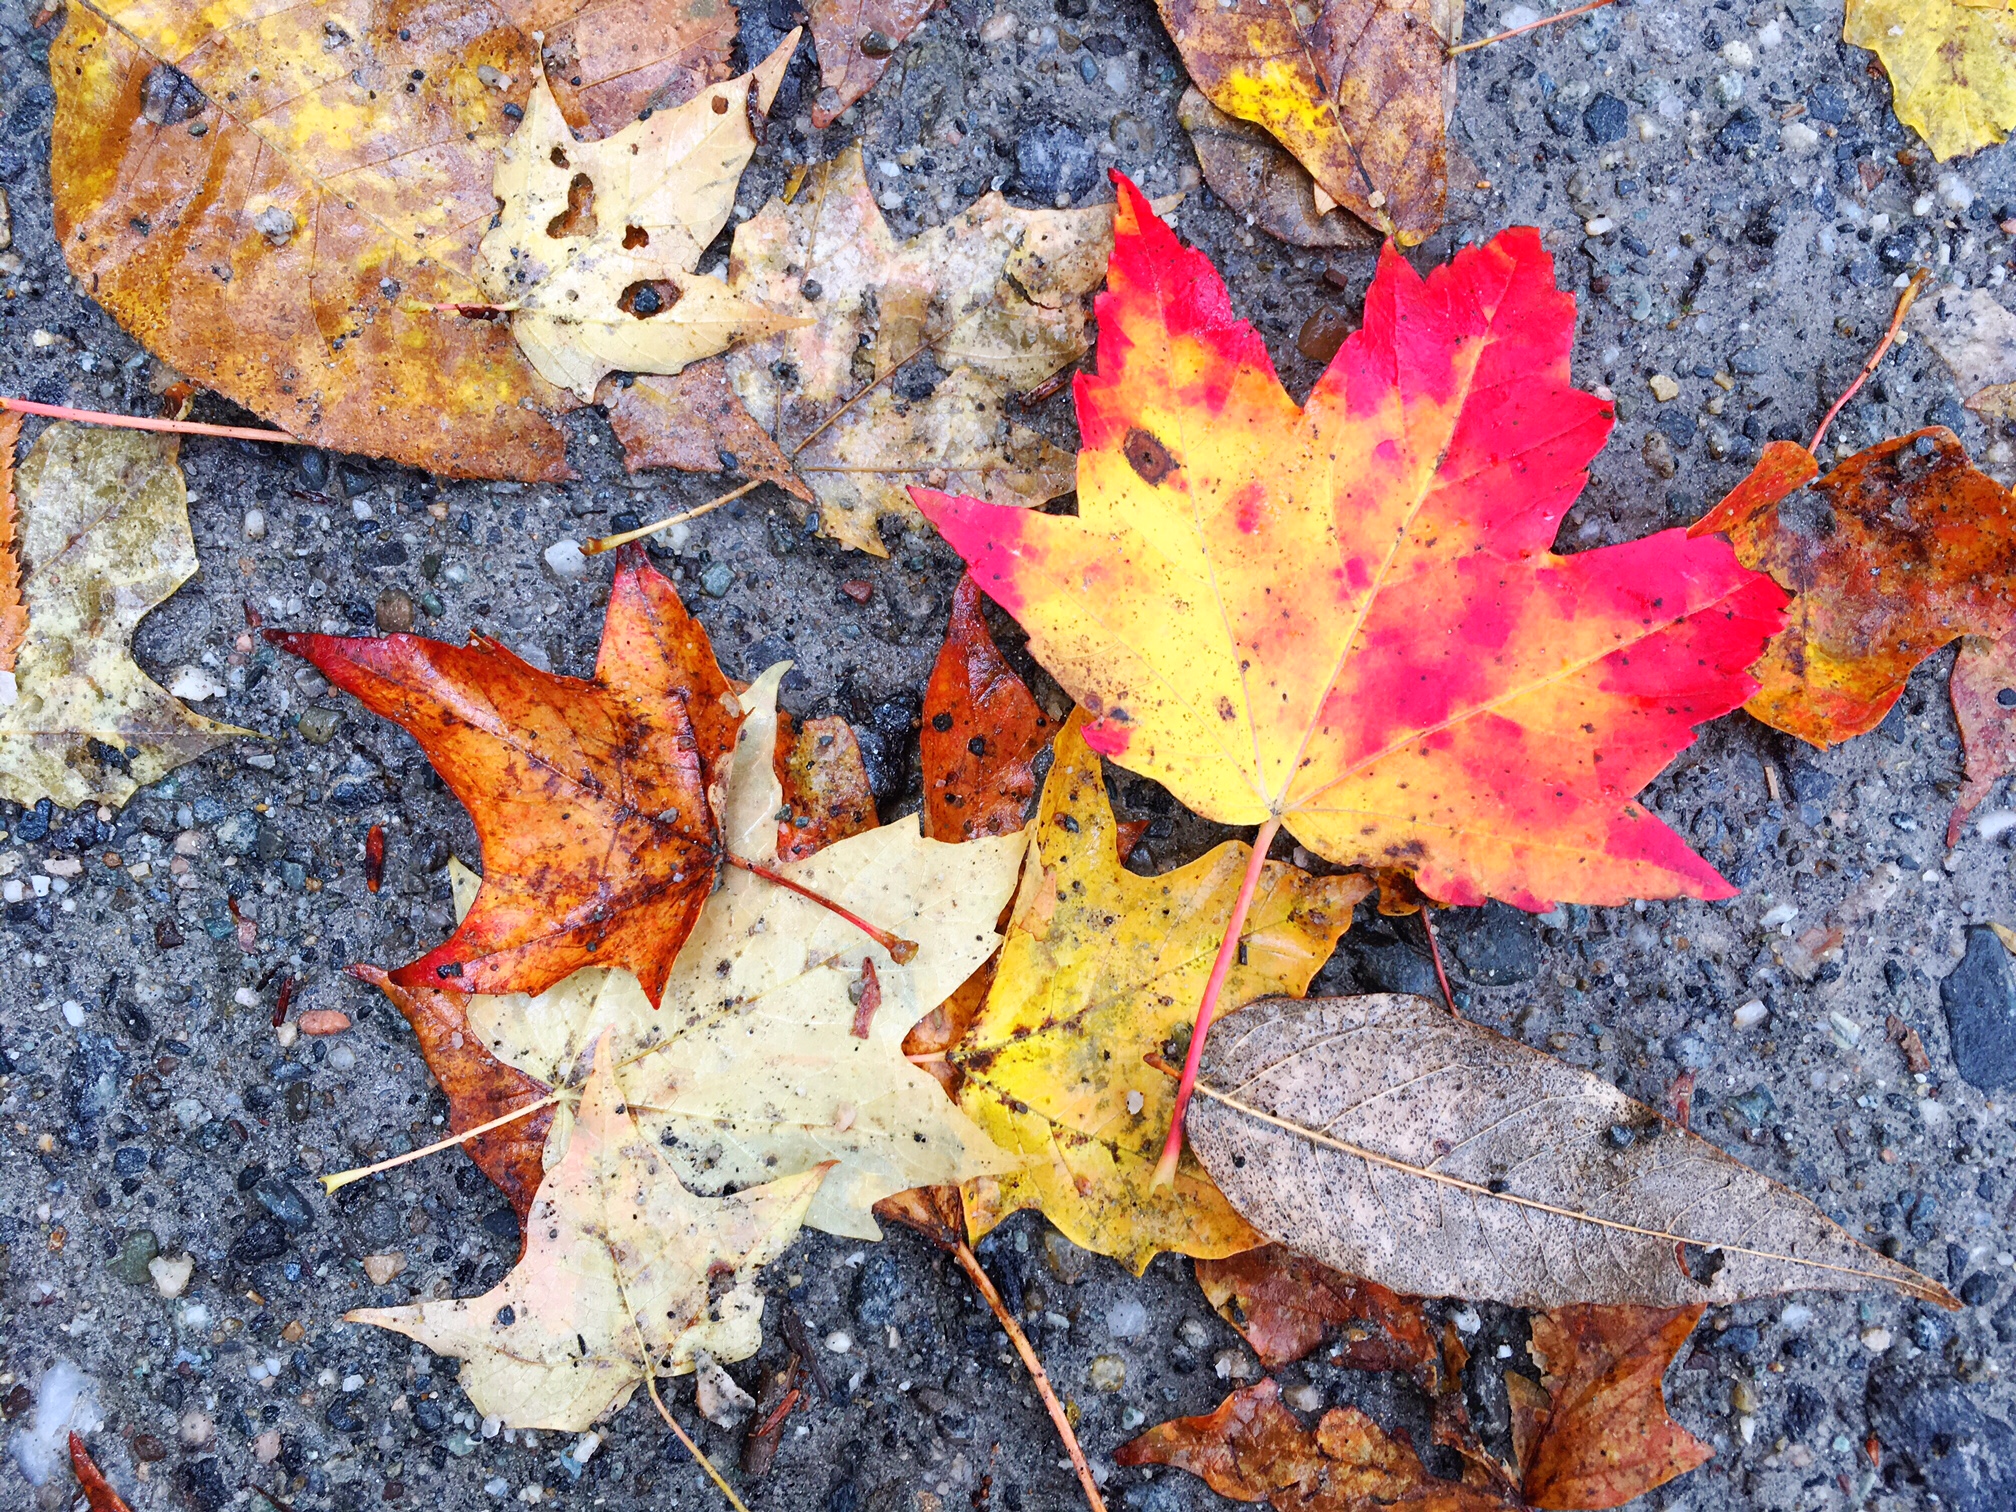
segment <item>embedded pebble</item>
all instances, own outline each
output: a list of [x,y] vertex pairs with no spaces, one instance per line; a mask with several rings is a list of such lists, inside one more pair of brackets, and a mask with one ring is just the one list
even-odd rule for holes
[[389,1252],[366,1255],[361,1260],[362,1267],[373,1284],[384,1286],[408,1268],[408,1256],[403,1252]]

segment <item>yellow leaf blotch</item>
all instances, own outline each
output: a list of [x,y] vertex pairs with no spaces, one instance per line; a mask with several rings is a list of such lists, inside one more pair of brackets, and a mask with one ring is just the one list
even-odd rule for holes
[[1936,158],[1943,162],[2004,141],[2016,122],[2016,7],[2008,0],[1848,0],[1843,40],[1876,53],[1891,81],[1896,116],[1928,142]]
[[[1071,1240],[1142,1270],[1160,1250],[1217,1258],[1264,1242],[1231,1208],[1192,1155],[1185,1154],[1172,1186],[1154,1188],[1151,1179],[1173,1106],[1175,1082],[1142,1061],[1176,1031],[1190,1024],[1248,861],[1249,847],[1232,841],[1183,868],[1152,878],[1122,869],[1099,759],[1085,744],[1077,712],[1059,737],[1036,824],[1034,856],[986,1006],[950,1058],[965,1075],[959,1102],[997,1143],[1031,1159],[1022,1172],[968,1184],[968,1215],[976,1238],[1018,1209],[1037,1207]],[[1221,1002],[1221,1011],[1272,994],[1300,995],[1329,956],[1371,883],[1359,876],[1314,877],[1286,865],[1270,864],[1263,874]]]

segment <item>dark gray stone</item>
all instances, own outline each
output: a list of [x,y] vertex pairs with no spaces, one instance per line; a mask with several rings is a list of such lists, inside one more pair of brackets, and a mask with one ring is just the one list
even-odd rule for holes
[[1867,1399],[1870,1427],[1884,1447],[1886,1461],[1894,1454],[1925,1489],[1937,1495],[1947,1512],[2005,1512],[2016,1503],[2016,1431],[2006,1422],[1983,1411],[1959,1385],[1897,1368],[1871,1373]]
[[1436,930],[1461,975],[1478,986],[1499,986],[1533,980],[1539,969],[1538,925],[1532,915],[1493,899],[1481,908],[1452,908],[1438,911],[1435,917]]
[[1939,987],[1955,1065],[1962,1077],[1984,1091],[2016,1085],[2016,990],[2012,990],[2007,951],[1993,931],[1985,927],[1972,927],[1967,933],[1966,954]]
[[1602,144],[1623,140],[1629,131],[1629,108],[1623,100],[1607,93],[1596,95],[1583,114],[1583,123],[1590,140],[1595,143]]
[[127,1066],[126,1059],[111,1036],[85,1032],[79,1034],[77,1044],[66,1065],[64,1076],[64,1095],[72,1117],[89,1132],[113,1109]]
[[881,1329],[893,1325],[903,1289],[899,1270],[895,1257],[884,1249],[877,1249],[870,1252],[856,1276],[853,1291],[853,1310],[857,1321],[866,1328]]
[[256,1182],[252,1189],[253,1199],[271,1217],[277,1220],[292,1234],[302,1233],[312,1228],[314,1223],[313,1213],[305,1197],[287,1181],[270,1176]]
[[1040,117],[1023,126],[1015,144],[1016,186],[1024,197],[1047,206],[1062,198],[1074,201],[1098,187],[1102,178],[1093,142],[1080,131],[1051,117]]

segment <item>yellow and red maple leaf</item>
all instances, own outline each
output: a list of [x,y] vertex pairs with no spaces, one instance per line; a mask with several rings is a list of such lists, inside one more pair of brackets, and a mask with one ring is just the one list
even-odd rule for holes
[[473,907],[454,936],[389,977],[406,989],[446,987],[469,993],[540,992],[583,966],[628,967],[656,1005],[671,965],[714,885],[721,858],[718,813],[720,775],[743,714],[702,630],[640,550],[627,549],[618,564],[594,679],[543,672],[484,636],[460,647],[411,635],[347,638],[275,632],[274,641],[313,662],[333,683],[410,731],[473,819],[483,853],[485,878]]
[[1611,904],[1642,896],[1728,897],[1731,887],[1633,798],[1705,722],[1740,705],[1755,686],[1745,672],[1780,621],[1785,594],[1721,543],[1675,531],[1565,557],[1547,549],[1611,426],[1610,406],[1569,381],[1574,309],[1534,231],[1513,229],[1423,279],[1389,249],[1368,292],[1363,323],[1301,407],[1281,387],[1257,331],[1234,316],[1226,289],[1203,253],[1184,247],[1123,179],[1107,292],[1099,299],[1099,372],[1079,377],[1079,514],[1071,519],[915,489],[920,506],[965,558],[982,588],[1030,631],[1030,651],[1095,718],[1085,738],[1118,764],[1158,780],[1190,808],[1221,823],[1283,827],[1337,864],[1411,868],[1430,897],[1473,905],[1492,895],[1532,910],[1558,900]]

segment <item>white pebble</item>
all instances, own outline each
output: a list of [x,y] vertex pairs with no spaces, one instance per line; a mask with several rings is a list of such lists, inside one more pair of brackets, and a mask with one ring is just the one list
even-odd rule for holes
[[172,1299],[181,1296],[186,1289],[193,1275],[193,1257],[185,1253],[174,1257],[159,1255],[149,1261],[148,1270],[158,1292],[164,1298]]
[[829,1351],[839,1354],[845,1354],[851,1351],[853,1345],[853,1341],[850,1335],[844,1331],[835,1331],[827,1336],[824,1342]]
[[355,1053],[348,1046],[340,1043],[328,1053],[327,1062],[332,1070],[346,1072],[354,1068],[356,1061]]
[[245,539],[252,541],[263,540],[267,534],[267,522],[263,510],[255,508],[247,511],[243,517],[242,532]]
[[1837,1011],[1828,1013],[1828,1022],[1836,1043],[1844,1050],[1852,1050],[1858,1044],[1862,1034],[1861,1027]]
[[1782,1309],[1779,1322],[1788,1330],[1796,1332],[1802,1330],[1812,1322],[1815,1315],[1813,1309],[1806,1304],[1794,1302],[1789,1304]]
[[1860,1337],[1862,1345],[1872,1353],[1881,1353],[1889,1349],[1894,1339],[1890,1330],[1880,1326],[1865,1329]]
[[584,576],[588,566],[587,559],[578,542],[564,537],[547,548],[543,555],[548,567],[560,578],[570,580],[578,579]]
[[1716,94],[1719,102],[1726,106],[1734,105],[1743,98],[1744,86],[1742,77],[1734,73],[1727,73],[1717,77],[1715,85]]
[[61,1006],[61,1013],[66,1023],[73,1028],[81,1027],[84,1021],[84,1012],[83,1005],[75,999],[64,1000]]
[[1598,216],[1585,221],[1585,233],[1591,237],[1600,237],[1615,229],[1617,224],[1613,218],[1606,216]]
[[1768,1009],[1762,999],[1752,999],[1741,1005],[1733,1014],[1734,1026],[1740,1029],[1749,1029],[1763,1022],[1768,1016]]
[[1314,1413],[1324,1406],[1324,1398],[1322,1393],[1316,1386],[1306,1383],[1288,1387],[1283,1393],[1283,1398],[1291,1407],[1306,1413]]
[[227,691],[225,685],[208,670],[198,666],[185,666],[177,671],[170,683],[169,692],[177,698],[193,702],[221,696]]
[[1774,20],[1766,23],[1758,32],[1756,42],[1759,50],[1768,51],[1780,45],[1783,40],[1783,32],[1778,22]]
[[1993,810],[1981,815],[1976,824],[1977,833],[1985,840],[1996,840],[2016,826],[2016,813],[2008,810]]
[[1014,36],[1020,25],[1019,17],[1012,11],[1004,11],[992,17],[981,26],[979,34],[982,43],[993,44],[1009,40]]
[[1819,132],[1801,122],[1795,121],[1788,124],[1781,132],[1781,142],[1785,149],[1792,152],[1804,154],[1816,149],[1820,140]]
[[233,1000],[238,1006],[246,1008],[256,1008],[259,1004],[259,998],[256,990],[249,986],[242,986],[235,990]]
[[1127,1093],[1125,1101],[1127,1110],[1130,1115],[1138,1116],[1142,1111],[1145,1104],[1144,1094],[1137,1090],[1131,1090]]
[[1452,1316],[1452,1320],[1460,1333],[1471,1334],[1481,1330],[1483,1319],[1474,1308],[1466,1307]]
[[1130,1298],[1117,1301],[1108,1309],[1107,1318],[1108,1332],[1113,1338],[1125,1340],[1139,1337],[1148,1330],[1148,1316],[1145,1306],[1136,1300]]
[[1532,25],[1541,19],[1541,12],[1528,5],[1516,3],[1501,15],[1496,30],[1501,31],[1510,31]]
[[1755,64],[1754,54],[1749,44],[1739,39],[1734,39],[1724,44],[1720,54],[1723,60],[1734,68],[1747,69]]
[[1767,930],[1776,928],[1796,918],[1798,913],[1797,907],[1788,903],[1776,905],[1765,913],[1759,921],[1761,927]]
[[360,521],[365,521],[373,518],[373,509],[368,496],[361,496],[351,501],[351,511],[355,520]]
[[1943,175],[1937,180],[1936,191],[1941,202],[1948,208],[1956,212],[1963,212],[1971,207],[1975,199],[1975,190],[1956,174],[1949,173]]

